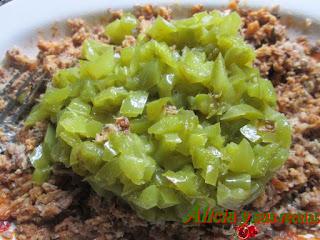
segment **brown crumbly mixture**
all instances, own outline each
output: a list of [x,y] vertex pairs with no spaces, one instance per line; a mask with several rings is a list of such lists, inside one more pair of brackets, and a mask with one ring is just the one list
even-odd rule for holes
[[[0,154],[0,219],[8,219],[17,222],[18,239],[95,239],[99,240],[108,239],[213,239],[227,239],[228,231],[214,225],[200,226],[190,226],[174,223],[151,224],[138,218],[129,207],[117,198],[103,199],[93,192],[89,186],[71,172],[58,166],[48,183],[38,186],[33,183],[31,177],[32,170],[27,160],[27,154],[35,148],[42,140],[46,127],[46,123],[40,123],[31,129],[23,128],[17,133],[17,143],[9,143],[7,138],[1,133],[1,144],[6,146],[6,151]],[[311,46],[306,39],[301,38],[296,41],[289,40],[284,26],[280,24],[278,16],[265,9],[255,11],[239,9],[236,0],[230,3],[229,8],[238,11],[244,20],[243,33],[247,41],[255,47],[257,56],[256,65],[260,68],[262,75],[270,79],[276,87],[279,111],[283,112],[288,118],[293,127],[293,142],[289,159],[284,166],[270,182],[264,192],[247,208],[256,211],[287,212],[320,211],[320,92],[319,45]],[[80,57],[80,47],[85,38],[94,38],[108,43],[108,39],[104,36],[102,26],[88,26],[81,18],[68,21],[72,35],[58,41],[48,41],[40,38],[38,45],[40,52],[37,60],[31,60],[16,50],[8,52],[8,61],[18,68],[29,69],[36,63],[52,74],[58,69],[73,66]],[[320,229],[313,226],[303,225],[259,225],[259,239],[298,239],[297,234],[312,233],[319,237]],[[160,15],[167,19],[171,19],[171,11],[167,8],[159,8],[149,5],[134,9],[141,23],[139,30],[144,31],[155,16]],[[129,128],[129,121],[117,118],[117,124],[124,129]],[[122,11],[112,12],[112,20],[122,17]],[[123,44],[134,44],[133,37],[129,35]],[[192,8],[193,13],[205,10],[198,5]],[[102,135],[97,138],[104,140]]]
[[171,14],[172,12],[173,11],[169,8],[165,7],[161,7],[153,6],[150,4],[143,6],[139,6],[135,7],[134,11],[134,15],[139,19],[144,19],[148,20],[153,19],[158,16],[160,16],[168,20],[172,18]]
[[285,26],[280,24],[278,18],[267,9],[262,9],[255,11],[250,11],[244,10],[240,8],[238,10],[242,17],[244,22],[243,32],[245,39],[249,41],[256,48],[258,48],[265,44],[271,45],[279,41],[282,41],[288,39],[285,30]]
[[123,48],[124,47],[127,47],[134,46],[136,42],[136,41],[135,37],[130,35],[131,36],[125,36],[125,38],[122,43]]
[[204,11],[204,9],[203,5],[199,4],[195,5],[191,8],[191,13],[194,14]]
[[35,69],[37,66],[37,61],[36,59],[32,59],[25,55],[20,52],[21,51],[17,49],[13,49],[7,52],[7,59],[6,57],[9,66],[15,67],[22,70],[35,70]]

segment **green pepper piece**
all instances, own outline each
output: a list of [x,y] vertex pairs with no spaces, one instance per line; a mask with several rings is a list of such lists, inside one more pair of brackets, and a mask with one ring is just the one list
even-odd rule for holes
[[76,82],[79,78],[80,77],[79,72],[79,68],[75,67],[72,68],[64,69],[59,70],[53,77],[52,82],[53,82],[53,86],[59,88],[63,88],[67,86],[71,83],[72,83]]
[[183,124],[179,119],[177,116],[168,116],[161,118],[159,121],[154,124],[148,129],[148,133],[151,134],[160,135],[168,133],[172,133],[181,131],[183,128]]
[[64,130],[62,130],[62,131],[58,133],[58,136],[65,142],[70,146],[73,147],[80,144],[81,142],[81,140],[78,134],[69,132]]
[[158,16],[153,25],[148,29],[147,34],[153,38],[159,41],[163,41],[169,43],[173,41],[173,36],[174,38],[173,32],[174,34],[177,30],[175,26],[170,22],[164,19],[160,16]]
[[109,162],[105,163],[96,174],[95,177],[104,185],[110,186],[114,185],[121,174],[121,172],[119,164],[119,159],[115,158]]
[[270,142],[270,143],[274,142],[279,144],[283,147],[285,148],[289,148],[291,144],[291,127],[285,116],[277,112],[270,107],[267,107],[265,111],[266,120],[273,122],[274,122],[274,128],[272,129],[259,129],[258,133],[262,136],[262,140],[265,142]]
[[27,126],[31,126],[38,122],[42,121],[50,116],[50,112],[48,110],[44,105],[40,104],[38,104],[33,107],[25,122],[26,127]]
[[50,162],[48,160],[50,159],[47,159],[43,158],[43,145],[38,145],[40,146],[37,146],[29,157],[29,161],[30,161],[33,167],[38,168],[47,168],[45,167],[49,166]]
[[119,154],[110,141],[106,141],[103,146],[104,146],[104,150],[102,158],[105,161],[111,161],[113,159]]
[[158,61],[153,60],[143,65],[141,71],[138,76],[139,82],[140,87],[145,90],[148,90],[153,87],[159,82],[161,75],[160,69]]
[[216,124],[209,126],[208,126],[204,128],[204,132],[207,134],[208,138],[208,143],[213,146],[219,149],[223,149],[222,148],[225,142],[225,136],[224,138],[221,134],[221,128],[220,123],[216,123]]
[[176,75],[168,73],[170,74],[165,74],[161,76],[157,85],[158,86],[159,96],[162,97],[171,97],[172,95],[172,91],[174,87],[175,81],[175,76]]
[[95,40],[91,39],[87,39],[83,42],[82,47],[82,57],[90,61],[92,61],[96,59],[107,51],[109,51],[108,48],[111,48],[112,50],[112,46],[107,45]]
[[175,186],[175,188],[188,196],[195,196],[199,195],[199,191],[200,184],[199,177],[194,173],[193,168],[189,166],[185,166],[182,170],[176,172],[170,171],[168,171],[162,175]]
[[140,193],[140,194],[136,203],[138,204],[138,206],[144,209],[149,209],[154,207],[158,205],[159,198],[160,196],[159,191],[156,185],[151,185],[147,187]]
[[147,156],[139,157],[132,155],[127,155],[121,155],[119,161],[119,165],[121,170],[126,177],[131,180],[134,184],[139,185],[145,184],[146,182],[150,181],[155,169],[155,164],[154,160],[150,157]]
[[205,169],[201,171],[201,175],[204,179],[206,184],[210,184],[211,185],[216,186],[219,175],[219,167],[217,163],[215,164],[208,164]]
[[55,132],[54,128],[50,125],[49,125],[47,130],[43,144],[38,146],[30,156],[29,159],[35,170],[33,178],[36,183],[40,184],[47,180],[50,176],[51,170],[52,161],[50,153],[53,145],[54,145],[56,141]]
[[141,114],[142,114],[145,105],[147,101],[148,95],[149,94],[143,91],[136,91],[134,92],[130,92],[127,97],[123,100],[120,110],[120,114],[127,117],[136,117]]
[[223,155],[218,150],[212,147],[207,147],[209,148],[199,148],[195,150],[192,156],[192,159],[193,165],[195,168],[206,169],[206,168],[208,164],[212,164],[215,162],[219,162],[219,158]]
[[88,104],[84,102],[80,99],[78,98],[74,98],[69,104],[66,109],[75,115],[78,115],[89,116],[89,115],[91,111],[91,106]]
[[[189,103],[191,107],[191,109],[196,110],[198,110],[203,114],[209,117],[211,117],[211,112],[212,113],[214,112],[215,108],[214,100],[213,97],[207,94],[198,94],[194,97],[190,97],[189,99]],[[210,116],[208,116],[209,114]]]
[[259,78],[256,82],[249,85],[247,91],[249,96],[257,98],[273,106],[276,104],[276,94],[273,86],[271,82],[268,80],[261,78]]
[[168,150],[166,151],[172,151],[176,148],[177,144],[181,143],[182,141],[178,134],[174,133],[166,133],[168,134],[164,134],[161,140],[162,146]]
[[252,125],[250,124],[248,124],[240,128],[240,131],[244,137],[245,137],[252,142],[254,142],[254,143],[261,139],[261,137],[258,133],[257,129]]
[[142,117],[141,118],[137,118],[130,121],[130,130],[132,133],[141,134],[147,133],[149,127],[151,126],[152,122],[147,119],[148,118]]
[[103,124],[99,122],[80,115],[75,115],[75,116],[67,118],[60,120],[58,124],[62,126],[67,132],[71,133],[75,133],[80,135],[84,137],[93,138],[95,137],[97,133],[101,132],[103,125]]
[[160,197],[159,195],[158,207],[162,209],[164,208],[168,208],[179,204],[181,203],[181,201],[177,193],[172,189],[171,189],[164,187],[159,187],[158,190],[159,188]]
[[59,89],[57,88],[48,88],[42,99],[42,102],[35,106],[32,110],[30,114],[27,118],[25,122],[27,126],[33,125],[37,122],[47,119],[51,114],[54,114],[58,112],[61,108],[66,100],[69,96],[70,92],[70,88],[67,87]]
[[89,102],[88,103],[92,102],[94,98],[97,94],[97,91],[94,85],[94,82],[90,80],[87,80],[83,82],[82,89],[80,94],[80,98],[85,102]]
[[246,104],[241,104],[233,106],[222,116],[221,120],[236,120],[242,118],[250,120],[258,119],[262,119],[263,118],[263,114],[258,110],[251,106]]
[[77,165],[81,165],[81,167],[86,169],[89,173],[95,174],[101,167],[103,163],[102,159],[103,153],[103,149],[95,143],[87,141],[83,141],[85,142],[82,142],[77,151],[78,151],[76,155],[76,159],[74,159],[72,164],[77,161]]
[[66,166],[69,167],[69,161],[71,150],[70,146],[66,144],[63,140],[59,139],[57,141],[52,147],[50,155],[52,160],[54,163],[57,162],[62,163]]
[[183,51],[183,55],[180,64],[180,72],[181,74],[188,82],[193,83],[197,83],[199,82],[205,84],[210,80],[213,63],[209,61],[206,61],[205,53],[198,51],[185,48]]
[[119,106],[120,106],[123,100],[127,95],[127,91],[122,87],[111,87],[102,91],[94,97],[93,101],[93,105],[98,108],[101,109],[108,111],[112,111]]
[[165,107],[170,100],[169,96],[164,98],[161,98],[157,100],[151,102],[146,105],[146,108],[147,118],[151,121],[159,120],[160,117],[163,113],[165,109]]
[[50,168],[44,169],[40,169],[36,168],[33,173],[32,178],[32,179],[36,184],[40,185],[45,182],[49,179],[51,173],[51,169]]
[[194,133],[190,134],[188,141],[189,147],[189,153],[192,155],[195,150],[199,148],[204,147],[206,144],[208,139],[206,135],[206,134],[200,132],[198,133]]
[[115,67],[115,65],[114,52],[112,48],[108,48],[102,55],[96,57],[94,60],[90,61],[84,61],[80,62],[80,74],[84,75],[85,76],[87,75],[96,80],[104,77],[108,75],[109,74],[111,74]]
[[209,84],[210,84],[210,86],[216,94],[221,94],[221,96],[222,100],[228,102],[232,103],[234,101],[235,97],[235,93],[232,84],[229,79],[228,77],[227,70],[226,71],[224,60],[221,54],[219,54],[213,65],[212,74],[212,79]]
[[223,207],[228,209],[235,210],[239,209],[244,203],[246,199],[250,196],[250,190],[246,190],[241,188],[229,188],[225,185],[220,182],[218,183],[217,194],[217,201],[219,205]]
[[246,190],[249,190],[251,187],[251,176],[248,174],[229,174],[224,177],[224,185],[230,188],[242,188]]
[[134,53],[135,51],[135,47],[125,47],[120,50],[120,60],[122,64],[122,65],[127,66],[129,66],[133,58]]
[[133,31],[136,27],[138,23],[136,18],[129,14],[127,14],[120,18],[107,25],[105,29],[105,35],[106,35],[111,38],[112,43],[119,44],[124,40],[125,36],[128,35],[132,35]]
[[245,139],[243,139],[238,146],[236,143],[231,143],[226,146],[226,151],[230,158],[229,169],[234,172],[239,173],[250,173],[251,171],[254,159],[254,153],[252,148],[249,142]]

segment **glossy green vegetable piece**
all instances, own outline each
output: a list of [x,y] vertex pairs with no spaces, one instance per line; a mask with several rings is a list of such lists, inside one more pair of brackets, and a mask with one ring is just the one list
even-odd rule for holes
[[234,89],[228,77],[226,68],[225,67],[224,60],[221,54],[219,54],[213,65],[212,74],[212,79],[210,83],[210,86],[216,94],[221,94],[221,97],[224,101],[233,103],[235,94]]
[[95,40],[90,39],[86,39],[88,40],[85,40],[82,46],[82,56],[86,59],[91,61],[97,59],[98,57],[102,55],[106,52],[110,51],[110,47],[112,50],[112,47]]
[[162,114],[164,113],[165,109],[165,107],[170,100],[170,98],[166,97],[165,98],[161,98],[157,100],[151,102],[147,104],[146,109],[147,117],[150,121],[154,121],[159,119]]
[[66,131],[70,133],[74,133],[84,137],[95,137],[97,133],[101,131],[103,125],[99,122],[94,120],[91,120],[83,116],[79,115],[74,115],[59,121],[60,126]]
[[108,111],[112,111],[116,108],[120,106],[122,102],[122,100],[124,100],[128,93],[123,87],[111,87],[109,88],[104,90],[97,94],[93,100],[93,104],[96,108]]
[[216,124],[209,126],[205,127],[204,130],[208,137],[208,142],[213,146],[219,149],[220,149],[224,146],[225,140],[225,139],[221,134],[221,128],[220,123],[216,123]]
[[183,127],[183,124],[178,117],[179,116],[167,116],[162,118],[148,129],[148,133],[150,134],[161,135],[168,133],[172,133],[182,131]]
[[53,86],[59,88],[63,88],[67,86],[72,83],[76,82],[79,77],[79,69],[75,67],[73,68],[65,69],[61,70],[54,75],[52,80]]
[[248,87],[247,91],[249,96],[257,98],[269,104],[274,105],[275,105],[276,101],[276,94],[271,82],[270,81],[265,79],[259,78],[256,83],[251,84]]
[[240,127],[240,131],[244,137],[245,137],[252,142],[256,142],[261,139],[261,136],[259,135],[256,127],[252,125],[248,124],[246,125],[241,128]]
[[47,180],[50,174],[51,170],[52,161],[53,161],[50,154],[52,147],[55,143],[56,141],[55,132],[54,128],[50,125],[49,126],[46,133],[43,144],[38,146],[29,158],[32,165],[35,169],[35,171],[33,175],[33,179],[36,183],[41,184],[42,182]]
[[191,109],[196,110],[197,110],[208,117],[209,118],[215,113],[216,109],[214,98],[208,94],[199,94],[194,97],[190,97],[189,100],[189,102]]
[[[276,111],[276,94],[270,81],[263,79],[253,64],[255,56],[253,48],[246,43],[240,33],[241,19],[237,13],[223,14],[217,11],[196,13],[190,18],[175,20],[166,20],[159,16],[143,32],[139,32],[144,25],[132,15],[126,14],[106,26],[105,33],[110,40],[110,44],[103,43],[98,40],[88,39],[83,42],[80,62],[73,67],[61,70],[54,74],[51,84],[24,123],[29,127],[39,121],[49,122],[49,126],[44,140],[29,157],[34,169],[33,180],[39,184],[47,180],[56,164],[62,164],[80,176],[100,195],[107,198],[114,194],[126,202],[142,217],[151,221],[168,220],[180,220],[181,213],[188,211],[196,204],[221,208],[238,209],[251,202],[258,196],[267,182],[288,158],[291,141],[291,128],[285,116]],[[123,43],[127,35],[132,35],[136,40],[130,47]]]
[[159,200],[160,194],[160,193],[156,185],[151,185],[143,190],[140,195],[137,201],[139,207],[146,209],[149,209],[154,207],[157,206]]
[[234,172],[241,173],[251,173],[251,169],[254,161],[254,153],[252,148],[249,142],[245,139],[243,139],[239,144],[231,143],[226,146],[226,153],[230,158],[229,169]]
[[125,15],[119,19],[118,19],[107,25],[105,29],[105,34],[109,37],[110,37],[112,42],[118,44],[120,44],[126,35],[131,35],[134,28],[136,28],[137,24],[138,24],[137,20],[134,16],[127,14],[129,15]]
[[35,123],[46,119],[50,117],[51,116],[55,116],[55,115],[62,107],[64,103],[67,99],[68,98],[71,91],[69,87],[59,89],[57,88],[48,88],[42,99],[41,103],[34,108],[32,110],[30,114],[27,118],[25,124],[29,126],[35,124]]
[[242,118],[250,120],[255,119],[261,119],[263,118],[263,114],[259,111],[253,107],[247,104],[241,104],[233,106],[222,116],[221,120],[234,120]]
[[234,210],[238,208],[239,205],[243,205],[248,197],[250,197],[250,190],[246,190],[242,188],[230,188],[225,185],[221,183],[219,183],[217,189],[217,201],[219,205],[224,207],[228,209]]
[[172,23],[166,20],[159,16],[155,21],[151,28],[148,31],[148,35],[150,35],[153,39],[157,39],[159,41],[172,42],[174,38],[174,33],[178,31],[177,30],[176,26]]
[[242,188],[246,190],[249,190],[251,187],[251,178],[250,174],[228,174],[228,175],[224,177],[224,183],[227,187],[232,188]]
[[159,82],[160,78],[160,67],[158,61],[151,61],[149,62],[144,64],[139,75],[138,76],[140,88],[147,90],[148,90],[153,87]]
[[93,79],[101,79],[101,78],[106,76],[109,74],[111,74],[114,69],[115,65],[114,52],[112,47],[107,47],[105,51],[101,55],[97,55],[94,57],[90,56],[91,61],[84,61],[80,62],[80,71],[83,76],[88,76]]
[[144,184],[145,182],[150,180],[152,176],[155,169],[155,164],[154,160],[150,157],[146,156],[139,157],[139,156],[130,155],[126,155],[124,156],[120,156],[119,163],[120,168],[124,173],[127,178],[131,180],[134,184],[139,185]]
[[259,129],[259,132],[262,136],[263,141],[266,142],[271,142],[269,143],[275,142],[281,145],[282,147],[287,148],[291,145],[291,128],[285,116],[277,112],[273,109],[269,107],[268,106],[265,110],[265,114],[266,118],[265,119],[272,122],[274,126],[270,129],[263,127]]
[[143,111],[149,94],[143,91],[137,91],[135,92],[131,92],[123,101],[120,110],[120,114],[127,117],[136,117],[141,114],[142,114]]
[[103,163],[102,158],[103,153],[103,149],[98,145],[92,142],[86,141],[81,143],[77,150],[77,154],[76,159],[74,159],[71,163],[72,167],[73,167],[78,164],[82,166],[81,167],[85,168],[88,172],[92,173],[96,173],[100,168]]
[[164,177],[174,185],[174,187],[188,196],[195,196],[199,194],[200,181],[199,177],[195,174],[191,166],[186,166],[181,170],[177,172],[169,171],[163,174]]
[[211,74],[212,68],[212,62],[208,61],[206,61],[206,57],[204,52],[202,52],[195,50],[191,50],[187,48],[183,49],[183,53],[180,65],[180,71],[184,78],[191,83],[199,83],[197,82],[205,83],[210,81]]

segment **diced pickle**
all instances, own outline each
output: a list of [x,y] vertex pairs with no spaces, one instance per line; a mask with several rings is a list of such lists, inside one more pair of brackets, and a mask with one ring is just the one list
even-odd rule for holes
[[118,44],[123,40],[126,35],[131,35],[133,30],[137,25],[138,24],[137,20],[134,16],[127,14],[128,15],[124,15],[121,19],[118,19],[107,25],[105,29],[105,34],[110,37],[112,42]]
[[131,117],[136,117],[139,115],[141,115],[144,109],[144,107],[147,101],[148,95],[149,94],[143,91],[137,91],[135,92],[131,92],[123,101],[120,110],[120,114],[124,116]]
[[187,166],[181,170],[177,172],[169,171],[163,174],[164,177],[173,184],[175,188],[188,196],[195,196],[199,194],[199,191],[198,193],[200,183],[198,178],[199,178],[193,171],[193,169],[189,166]]
[[241,104],[233,106],[222,116],[221,120],[235,120],[241,118],[252,120],[253,119],[259,119],[263,118],[263,114],[258,110],[251,106],[247,104]]
[[109,111],[114,109],[115,108],[120,107],[121,104],[123,99],[127,96],[127,91],[122,87],[111,87],[109,88],[104,90],[97,94],[93,100],[93,105],[98,108]]
[[168,20],[159,16],[147,26],[133,15],[124,13],[121,18],[110,22],[104,29],[110,44],[88,38],[82,43],[81,60],[74,67],[60,70],[55,73],[49,86],[37,105],[32,110],[25,123],[28,127],[42,121],[49,123],[44,140],[29,157],[34,168],[33,179],[38,185],[48,180],[56,164],[62,164],[86,180],[95,192],[104,197],[111,197],[110,192],[123,199],[142,217],[150,221],[165,220],[180,220],[180,214],[192,208],[195,203],[201,206],[223,207],[236,210],[253,201],[263,190],[266,183],[288,158],[291,141],[291,128],[285,116],[276,111],[276,93],[271,82],[261,77],[259,71],[253,64],[255,56],[253,48],[247,44],[240,33],[241,19],[237,13],[223,14],[218,11],[196,13],[188,19]]
[[228,144],[226,148],[226,152],[230,158],[229,169],[234,172],[241,173],[251,173],[254,160],[254,153],[252,148],[249,142],[245,139],[244,139],[238,144],[232,143]]

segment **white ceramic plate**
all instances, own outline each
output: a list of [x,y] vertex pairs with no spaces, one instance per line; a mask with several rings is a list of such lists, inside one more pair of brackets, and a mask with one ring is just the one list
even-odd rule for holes
[[[54,0],[50,1],[42,0],[14,0],[0,7],[0,59],[2,59],[6,51],[11,48],[16,46],[21,48],[29,54],[35,54],[37,37],[39,32],[43,34],[49,34],[50,26],[54,23],[63,30],[65,20],[74,17],[79,17],[88,18],[94,16],[100,16],[106,13],[108,9],[129,9],[138,4],[152,3],[154,5],[174,5],[174,8],[181,11],[186,7],[190,8],[193,4],[202,4],[207,7],[225,7],[229,2],[229,0],[176,0],[172,1],[166,0],[92,0]],[[290,22],[290,28],[297,32],[306,34],[312,39],[320,39],[320,1],[314,0],[247,0],[240,3],[254,8],[265,7],[280,6],[280,12],[286,22]],[[312,20],[312,25],[307,31],[305,28],[305,21],[307,18]]]

